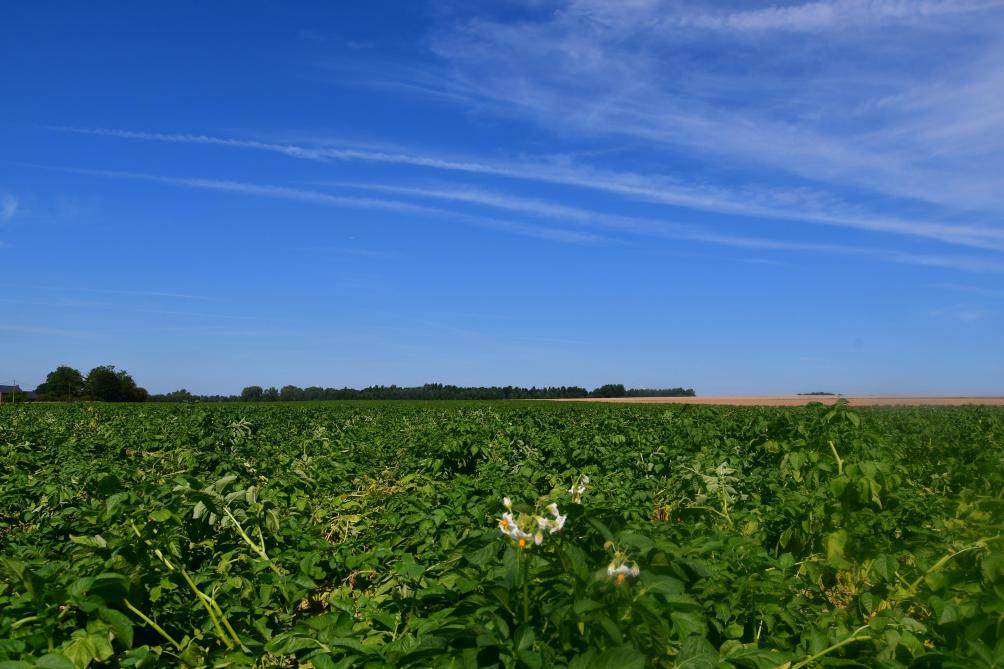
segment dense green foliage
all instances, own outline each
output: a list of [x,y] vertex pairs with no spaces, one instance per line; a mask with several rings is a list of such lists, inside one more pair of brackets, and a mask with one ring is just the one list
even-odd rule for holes
[[146,390],[138,386],[130,375],[123,370],[116,371],[112,365],[94,367],[88,374],[85,380],[83,393],[85,398],[109,402],[143,402],[149,397]]
[[47,375],[46,380],[36,388],[36,393],[39,397],[52,401],[67,401],[82,398],[85,386],[85,379],[79,370],[65,365],[58,367]]
[[138,387],[133,378],[124,370],[117,370],[111,365],[93,367],[85,378],[78,370],[67,366],[61,366],[48,374],[46,380],[35,389],[38,398],[45,401],[71,401],[83,399],[112,402],[140,402],[148,400],[148,393],[144,388]]
[[[116,666],[625,667],[998,667],[1004,654],[1004,409],[979,407],[898,409],[661,407],[569,404],[342,404],[277,405],[31,405],[0,408],[0,668]],[[513,521],[529,531],[525,549],[499,531],[504,495],[512,498]],[[534,512],[545,517],[539,546],[534,541]]]

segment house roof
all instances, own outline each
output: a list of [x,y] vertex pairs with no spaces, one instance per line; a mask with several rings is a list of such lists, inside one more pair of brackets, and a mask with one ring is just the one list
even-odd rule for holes
[[10,395],[16,393],[20,397],[29,400],[35,400],[37,396],[35,391],[27,391],[22,389],[17,385],[0,385],[0,395]]

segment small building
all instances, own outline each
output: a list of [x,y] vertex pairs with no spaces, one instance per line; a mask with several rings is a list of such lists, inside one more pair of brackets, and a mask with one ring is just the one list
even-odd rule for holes
[[24,391],[17,385],[0,385],[0,403],[13,400],[18,401],[28,401],[37,399],[35,391]]

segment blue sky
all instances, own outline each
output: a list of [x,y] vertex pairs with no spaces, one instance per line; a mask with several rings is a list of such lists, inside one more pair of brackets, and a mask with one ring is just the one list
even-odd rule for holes
[[1003,394],[1004,375],[1004,1],[839,0],[799,3],[527,0],[523,2],[215,3],[5,3],[0,13],[0,380],[33,387],[58,365],[116,364],[153,392],[236,393],[245,385],[457,384],[687,386],[705,395],[791,392]]

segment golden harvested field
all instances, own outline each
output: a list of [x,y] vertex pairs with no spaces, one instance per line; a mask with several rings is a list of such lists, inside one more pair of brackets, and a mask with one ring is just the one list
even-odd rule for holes
[[923,396],[865,396],[801,395],[781,395],[779,396],[725,396],[593,398],[556,401],[584,401],[647,404],[690,404],[713,405],[758,406],[798,406],[813,402],[831,404],[840,399],[845,399],[853,406],[876,406],[923,405],[943,406],[962,405],[1004,405],[1004,396],[969,396],[947,397]]

